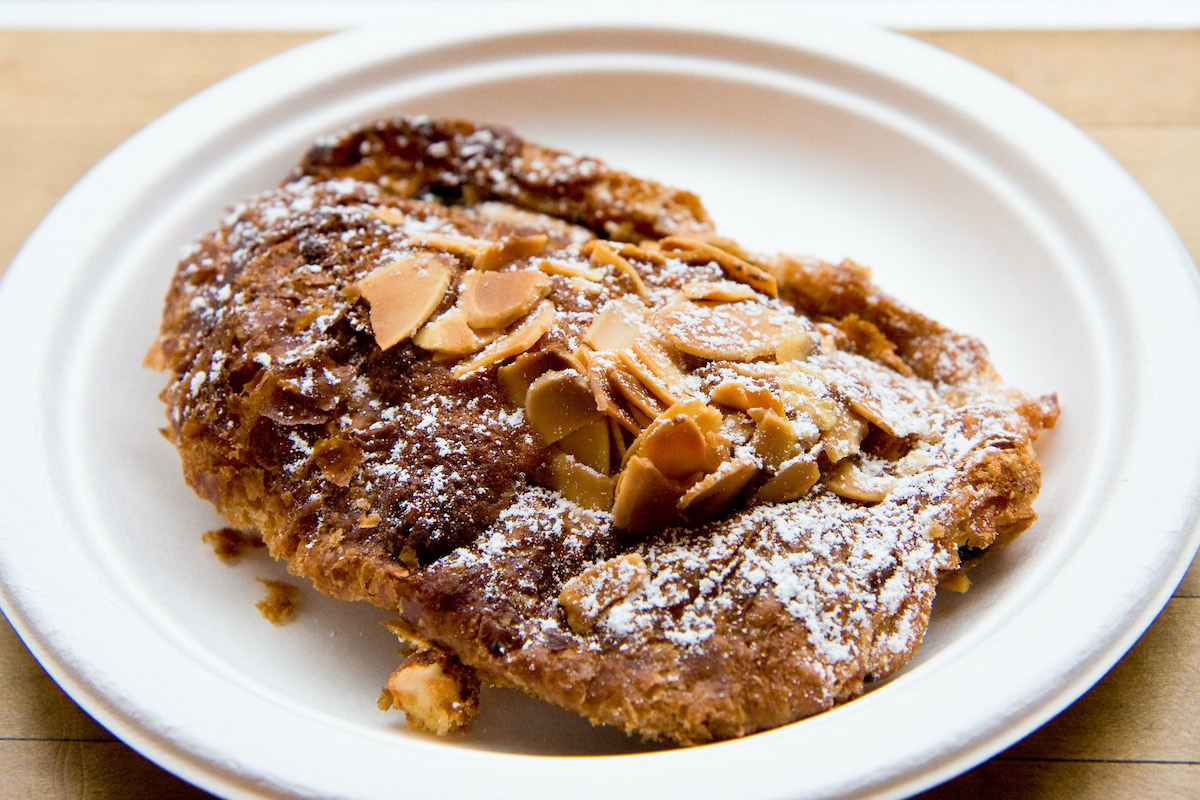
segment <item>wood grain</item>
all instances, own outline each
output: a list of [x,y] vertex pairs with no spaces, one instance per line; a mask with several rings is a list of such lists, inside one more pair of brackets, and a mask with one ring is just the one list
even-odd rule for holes
[[[0,31],[0,268],[6,266],[38,221],[87,169],[136,130],[187,97],[239,69],[315,37],[306,33]],[[1157,622],[1120,663],[1094,689],[1046,725],[989,762],[920,796],[928,800],[960,798],[1188,798],[1200,796],[1200,570],[1193,565]],[[1200,248],[1200,31],[1092,32],[916,32],[913,36],[974,62],[1021,87],[1075,122],[1130,171],[1167,215],[1195,259]],[[83,712],[48,678],[7,624],[0,623],[0,798],[101,799],[133,797],[197,798],[209,796],[162,770],[120,742]]]

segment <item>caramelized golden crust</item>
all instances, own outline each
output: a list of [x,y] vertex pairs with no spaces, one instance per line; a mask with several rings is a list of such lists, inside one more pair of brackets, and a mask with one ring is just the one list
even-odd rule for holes
[[861,267],[780,256],[761,258],[714,236],[696,197],[520,140],[509,132],[456,121],[401,118],[323,139],[282,187],[243,202],[183,258],[168,292],[161,334],[146,361],[169,371],[167,436],[178,448],[188,482],[238,527],[260,531],[272,554],[328,595],[397,611],[396,631],[479,675],[643,736],[687,744],[739,736],[794,721],[850,699],[909,660],[922,637],[938,581],[1030,524],[1041,476],[1031,442],[1058,416],[1053,398],[1031,399],[1000,383],[983,347],[883,295]]
[[633,240],[712,231],[708,216],[696,194],[667,187],[612,169],[597,159],[583,158],[523,140],[507,129],[455,119],[431,119],[421,117],[382,120],[318,142],[303,159],[292,177],[310,176],[320,179],[348,177],[381,185],[391,195],[408,198],[431,193],[457,204],[476,205],[487,200],[499,200],[593,230],[609,239]]

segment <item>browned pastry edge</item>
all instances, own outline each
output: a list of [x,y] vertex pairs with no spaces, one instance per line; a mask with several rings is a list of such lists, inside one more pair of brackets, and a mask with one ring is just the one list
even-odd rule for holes
[[431,193],[470,207],[490,199],[500,200],[591,229],[608,239],[631,240],[712,231],[709,218],[696,194],[664,186],[611,168],[599,160],[579,157],[527,141],[500,126],[480,126],[463,119],[392,118],[350,129],[339,136],[318,142],[304,157],[290,178],[348,178],[380,184],[387,192],[406,198]]

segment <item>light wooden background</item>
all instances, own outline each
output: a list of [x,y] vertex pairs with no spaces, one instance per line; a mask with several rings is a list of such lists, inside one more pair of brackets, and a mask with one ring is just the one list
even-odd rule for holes
[[[0,31],[0,269],[6,266],[42,216],[85,171],[130,134],[188,96],[235,71],[316,36],[305,33],[88,32]],[[1093,690],[1042,729],[980,767],[922,796],[924,800],[959,798],[1200,798],[1200,568],[1193,567],[1156,623],[1126,657]],[[1012,32],[913,32],[915,37],[972,60],[1030,92],[1083,128],[1129,170],[1170,218],[1195,260],[1200,260],[1200,31]],[[35,798],[200,798],[208,796],[153,765],[116,740],[69,700],[42,671],[7,624],[0,620],[0,799]]]

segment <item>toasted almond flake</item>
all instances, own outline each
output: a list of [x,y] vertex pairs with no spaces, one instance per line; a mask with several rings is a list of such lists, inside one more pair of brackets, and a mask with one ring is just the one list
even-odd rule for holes
[[489,241],[460,236],[428,233],[429,234],[413,234],[409,236],[410,242],[415,246],[462,257],[470,260],[472,264],[485,252],[490,245]]
[[458,303],[471,327],[478,329],[504,328],[529,312],[535,304],[549,293],[551,284],[549,277],[537,270],[525,270],[505,272],[484,272],[472,270],[463,275],[458,298]]
[[586,358],[582,356],[580,351],[587,348],[582,346],[570,351],[564,347],[557,341],[553,341],[546,344],[546,349],[557,358],[561,361],[564,366],[574,369],[581,374],[586,373]]
[[649,298],[649,291],[637,270],[627,259],[612,249],[607,243],[597,240],[590,244],[590,258],[593,264],[600,266],[607,266],[615,268],[618,273],[624,275],[630,280],[637,295],[643,298]]
[[781,465],[777,472],[760,487],[756,496],[758,500],[770,503],[790,502],[804,495],[816,484],[820,477],[820,472],[815,459],[799,457]]
[[568,454],[554,447],[550,458],[551,488],[556,490],[567,500],[585,508],[607,512],[613,507],[614,480],[606,474],[600,472],[579,461]]
[[536,351],[523,353],[515,358],[511,363],[501,366],[497,371],[497,377],[509,401],[515,405],[524,408],[527,394],[530,386],[539,376],[558,367],[558,359],[555,354],[543,348]]
[[637,436],[627,449],[626,458],[641,457],[648,459],[668,478],[682,480],[694,478],[697,473],[709,473],[718,467],[724,455],[723,438],[720,434],[721,418],[719,412],[699,402],[691,402],[673,406],[661,414]]
[[406,218],[402,213],[394,209],[386,207],[378,207],[369,212],[369,216],[376,218],[390,225],[397,226],[401,225],[405,222]]
[[787,412],[782,402],[775,394],[765,387],[752,387],[737,381],[724,381],[713,389],[711,396],[712,401],[747,413],[752,409],[764,409],[772,411],[781,416],[786,416]]
[[778,297],[778,287],[774,276],[762,268],[712,243],[680,237],[668,237],[659,243],[663,251],[690,264],[716,262],[728,276],[755,289],[771,297]]
[[557,275],[570,278],[576,278],[592,282],[598,282],[603,280],[605,274],[603,270],[595,267],[588,266],[584,264],[559,260],[541,260],[538,265],[539,269],[549,275]]
[[833,426],[827,431],[823,431],[821,438],[823,450],[831,462],[837,463],[858,451],[864,438],[869,431],[869,425],[864,419],[849,409],[842,406],[841,411],[836,417]]
[[953,572],[939,579],[938,587],[948,589],[957,593],[963,593],[969,590],[971,584],[970,580],[966,574],[962,572]]
[[548,239],[546,233],[527,236],[506,236],[492,243],[474,259],[473,265],[474,269],[483,271],[498,270],[516,261],[540,255],[545,249]]
[[620,464],[624,463],[626,454],[628,447],[628,442],[626,438],[626,431],[619,421],[609,415],[608,420],[612,450],[612,463]]
[[636,455],[652,462],[665,477],[682,481],[690,480],[698,473],[707,473],[717,466],[711,463],[709,446],[704,434],[694,419],[682,414],[657,418],[640,436],[631,449]]
[[749,458],[740,458],[721,463],[716,470],[705,476],[686,491],[678,502],[681,514],[688,524],[695,525],[718,517],[730,510],[737,503],[746,487],[759,472],[759,467]]
[[755,290],[746,284],[728,281],[696,281],[684,284],[681,291],[684,297],[691,300],[719,302],[733,302],[751,299],[756,296]]
[[623,364],[618,364],[611,370],[609,377],[612,384],[628,404],[630,412],[636,417],[638,413],[645,415],[648,421],[658,416],[667,406],[640,381]]
[[629,296],[624,296],[606,304],[592,321],[582,340],[595,350],[606,351],[614,351],[629,347],[640,334],[648,314],[648,309],[639,299]]
[[440,736],[465,729],[478,709],[479,680],[472,671],[464,667],[442,650],[420,650],[411,656],[389,677],[378,705],[383,711],[393,708],[403,711],[409,724],[413,729],[432,733]]
[[385,350],[407,339],[423,325],[441,304],[453,274],[453,262],[441,254],[419,252],[406,255],[377,269],[355,283],[356,291],[370,304],[369,317],[377,344]]
[[612,360],[581,348],[579,354],[586,360],[586,375],[598,408],[623,428],[637,435],[645,426],[640,420],[636,419],[627,407],[621,394],[611,378],[616,368]]
[[636,553],[627,553],[589,567],[565,583],[557,601],[565,609],[568,624],[576,633],[585,634],[593,629],[599,619],[611,606],[631,595],[639,589],[649,575],[649,569],[641,555]]
[[774,472],[784,463],[798,456],[801,450],[800,440],[795,428],[785,416],[769,411],[762,415],[757,421],[755,433],[751,441],[751,445],[765,467]]
[[557,442],[558,447],[584,465],[599,473],[606,475],[611,471],[613,447],[608,418],[601,417],[580,427]]
[[490,364],[505,360],[528,350],[552,327],[556,314],[553,304],[548,301],[542,301],[515,329],[492,343],[470,360],[455,366],[452,370],[452,375],[456,378],[462,378]]
[[812,336],[808,333],[803,331],[799,331],[782,337],[777,343],[774,355],[777,362],[784,363],[804,360],[812,353],[815,343]]
[[831,397],[814,397],[810,396],[803,398],[795,404],[795,407],[811,418],[819,430],[823,433],[831,431],[837,426],[843,410],[839,403]]
[[526,413],[531,424],[547,444],[551,444],[576,431],[588,423],[600,421],[603,416],[598,408],[590,387],[584,377],[574,370],[555,370],[541,374],[529,387],[525,400]]
[[780,339],[792,332],[798,321],[796,317],[755,302],[743,301],[732,303],[703,303],[691,301],[680,301],[665,306],[656,312],[653,319],[655,325],[669,341],[685,353],[712,360],[747,361],[773,355]]
[[867,421],[876,425],[893,437],[898,435],[896,427],[892,424],[896,421],[893,415],[889,414],[878,398],[865,394],[854,397],[849,400],[849,407],[857,414],[861,416]]
[[454,308],[427,323],[413,335],[413,342],[424,349],[436,352],[458,355],[463,355],[475,352],[497,337],[497,332],[485,332],[482,336],[468,324],[466,314],[460,309]]
[[684,402],[692,398],[691,392],[687,389],[682,371],[673,361],[666,347],[656,340],[647,336],[639,336],[629,347],[618,352],[618,357],[627,370],[632,374],[652,393],[666,404],[671,405]]
[[639,538],[657,530],[679,524],[682,520],[677,508],[678,499],[683,496],[685,488],[680,484],[665,477],[649,459],[633,456],[618,477],[612,511],[614,528],[630,536]]
[[869,476],[854,462],[846,461],[824,476],[824,485],[836,494],[847,499],[869,503],[876,503],[885,500],[895,486],[895,478],[887,475]]

